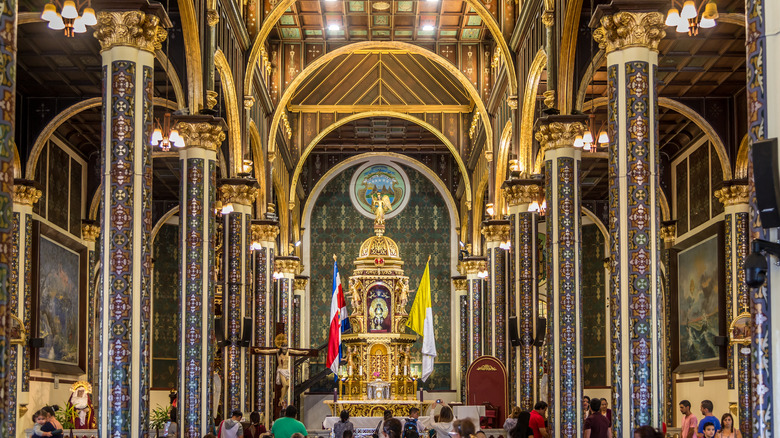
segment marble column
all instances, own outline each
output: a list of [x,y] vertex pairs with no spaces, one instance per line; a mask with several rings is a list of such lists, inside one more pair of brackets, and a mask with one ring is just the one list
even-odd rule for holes
[[[101,162],[102,195],[100,223],[101,229],[100,254],[101,258],[100,295],[97,306],[100,347],[100,373],[94,393],[100,405],[96,407],[99,436],[139,437],[147,435],[149,426],[150,319],[152,200],[152,175],[150,139],[153,123],[154,50],[159,50],[168,33],[161,27],[160,17],[138,11],[98,12],[94,35],[101,44],[103,83],[103,130]],[[165,20],[164,11],[159,10]]]
[[[295,281],[295,277],[298,273],[300,268],[300,259],[295,256],[278,256],[275,260],[276,271],[282,275],[278,280],[277,310],[276,322],[283,325],[286,342],[286,346],[292,346],[294,341],[293,304]],[[294,376],[291,371],[290,385],[287,396],[286,404],[290,405],[293,401]],[[294,358],[290,358],[290,364],[293,363]]]
[[[723,187],[715,192],[715,195],[724,206],[724,213],[726,277],[726,323],[729,328],[733,321],[743,315],[750,316],[750,293],[745,281],[743,265],[748,252],[749,224],[749,188],[747,180],[724,181]],[[730,345],[728,351],[728,387],[731,391],[736,388],[738,396],[739,415],[738,419],[741,432],[745,436],[750,435],[751,415],[751,390],[750,371],[751,365],[750,354],[742,351],[743,345]]]
[[27,341],[31,333],[31,312],[32,260],[33,206],[40,198],[42,193],[32,181],[16,179],[13,185],[13,216],[12,257],[10,266],[8,296],[8,314],[19,321],[8,320],[7,324],[20,324],[28,335],[24,344],[10,344],[7,359],[8,373],[7,378],[6,407],[7,421],[4,426],[7,436],[16,437],[17,422],[23,414],[20,409],[26,410],[29,399],[30,373],[30,353]]
[[615,0],[612,4],[599,6],[591,23],[595,28],[594,38],[607,53],[609,158],[610,189],[609,194],[609,228],[611,239],[611,273],[610,280],[613,418],[613,432],[615,436],[626,436],[636,427],[644,425],[660,427],[664,414],[664,393],[662,340],[663,302],[660,280],[660,214],[658,194],[658,124],[657,86],[658,43],[665,35],[664,16],[657,9],[668,5],[662,3]]
[[586,117],[557,115],[540,118],[535,136],[544,152],[545,191],[547,208],[546,217],[548,261],[548,283],[549,371],[549,412],[551,436],[578,437],[582,432],[582,395],[583,387],[581,346],[582,342],[581,263],[581,196],[580,177],[581,149],[573,147],[575,138],[584,132]]
[[[254,294],[253,311],[254,329],[253,338],[255,346],[272,346],[275,331],[274,322],[274,293],[273,274],[275,265],[276,239],[279,233],[278,222],[271,220],[253,220],[251,226],[252,241],[255,248],[254,253]],[[265,414],[265,418],[272,418],[272,399],[270,395],[273,388],[273,357],[266,355],[254,355],[253,360],[253,388],[254,392],[253,409]]]
[[[665,269],[666,275],[663,276],[663,303],[664,307],[663,332],[663,339],[668,339],[672,331],[671,312],[672,307],[671,296],[671,278],[672,272],[671,261],[674,256],[672,249],[675,243],[676,235],[676,221],[664,221],[662,225],[660,232],[664,247],[661,256],[662,263]],[[674,403],[674,389],[671,383],[673,374],[671,357],[672,353],[671,342],[664,342],[663,358],[664,360],[664,375],[663,382],[667,383],[664,387],[664,402],[663,412],[666,424],[671,424],[674,417],[675,411],[678,407]]]
[[[780,34],[776,25],[780,22],[780,4],[773,0],[746,0],[746,90],[748,114],[748,133],[750,145],[763,139],[780,138],[780,124],[776,123],[780,114],[780,89],[777,85],[780,55]],[[777,402],[780,398],[780,386],[776,382],[780,375],[780,352],[780,343],[773,339],[773,321],[780,321],[780,300],[772,299],[772,295],[780,292],[780,267],[775,263],[776,259],[769,257],[769,273],[767,282],[764,286],[749,290],[752,321],[751,391],[752,403],[750,418],[752,424],[750,434],[754,437],[771,437],[775,433],[774,422]],[[755,196],[755,184],[750,163],[749,170],[750,239],[760,238],[775,241],[780,240],[780,229],[762,229]]]
[[542,193],[541,180],[511,179],[502,184],[503,194],[507,202],[509,215],[511,248],[509,254],[509,268],[508,317],[517,317],[519,338],[521,343],[519,347],[509,347],[508,368],[510,375],[518,377],[511,381],[511,391],[513,402],[523,410],[530,411],[539,397],[538,383],[542,376],[538,374],[538,356],[533,343],[535,339],[538,295],[538,262],[537,231],[538,213],[528,211],[530,204],[540,199]]
[[507,291],[506,250],[500,246],[505,246],[509,240],[509,221],[503,220],[490,220],[484,222],[481,231],[485,238],[488,275],[486,282],[484,310],[485,332],[485,341],[484,354],[493,356],[505,364],[507,350],[507,334],[506,301]]
[[466,366],[484,354],[485,348],[485,341],[483,333],[484,325],[482,319],[484,305],[483,300],[484,282],[487,272],[487,260],[483,257],[464,257],[458,268],[461,274],[465,274],[467,282],[468,312],[467,318],[468,346],[467,362]]
[[226,137],[224,120],[210,116],[194,115],[177,117],[175,127],[185,141],[186,147],[179,152],[181,173],[179,226],[180,236],[180,304],[179,327],[180,339],[178,355],[178,384],[179,430],[184,438],[198,438],[211,432],[213,425],[212,400],[214,395],[211,386],[215,351],[214,322],[215,265],[216,199],[217,151]]
[[453,337],[458,341],[453,345],[458,345],[456,359],[456,371],[452,374],[454,378],[453,384],[458,388],[460,395],[459,399],[465,404],[465,377],[469,363],[469,323],[470,319],[468,293],[468,282],[466,276],[452,276],[454,295],[453,302],[457,306],[454,312],[459,315],[458,323],[454,328],[454,332],[457,336]]
[[247,317],[251,320],[253,306],[250,287],[251,281],[250,249],[251,243],[250,223],[252,215],[252,209],[258,190],[256,180],[247,178],[233,178],[218,181],[219,196],[224,210],[228,205],[232,206],[232,212],[223,214],[223,281],[223,319],[225,339],[229,344],[222,349],[224,369],[222,382],[223,400],[223,418],[229,418],[232,410],[238,409],[244,412],[250,412],[250,397],[251,383],[249,379],[251,371],[248,350],[242,347],[243,326]]

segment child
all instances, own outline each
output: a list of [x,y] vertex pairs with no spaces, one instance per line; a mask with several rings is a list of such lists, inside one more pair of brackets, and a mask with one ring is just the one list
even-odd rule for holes
[[33,429],[33,433],[32,437],[37,438],[48,437],[52,437],[52,432],[43,432],[42,429],[43,426],[46,422],[46,417],[40,409],[33,414],[33,420],[35,424]]
[[706,422],[703,426],[703,436],[706,438],[713,438],[715,434],[715,428],[714,424],[710,422]]

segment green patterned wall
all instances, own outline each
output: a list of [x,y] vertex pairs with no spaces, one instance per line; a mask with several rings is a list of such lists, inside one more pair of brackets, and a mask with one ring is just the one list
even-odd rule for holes
[[584,370],[583,377],[585,386],[606,386],[607,378],[607,334],[604,327],[607,327],[605,276],[603,262],[605,247],[604,237],[596,224],[582,226],[582,298],[583,320],[583,364]]
[[[403,211],[386,222],[386,235],[398,243],[401,257],[404,261],[404,272],[409,278],[410,290],[416,291],[423,273],[428,254],[432,256],[430,270],[437,355],[434,372],[425,385],[425,389],[450,389],[451,329],[450,318],[451,271],[450,267],[451,241],[450,218],[446,204],[438,190],[424,175],[409,167],[400,165],[409,177],[411,198]],[[337,254],[343,284],[347,284],[362,242],[373,234],[373,221],[360,214],[352,205],[349,194],[350,181],[358,165],[339,174],[326,185],[313,206],[310,225],[311,239],[310,244],[311,346],[320,346],[326,342],[331,297],[332,277],[332,255]],[[422,344],[418,341],[412,348],[419,353],[415,363],[420,364],[419,352]],[[409,299],[408,309],[415,298],[413,292]]]
[[177,335],[178,330],[179,298],[178,294],[179,276],[179,225],[164,224],[160,229],[153,243],[153,250],[154,268],[153,272],[152,321],[152,348],[151,355],[152,367],[151,384],[152,388],[173,388],[177,387],[178,349]]

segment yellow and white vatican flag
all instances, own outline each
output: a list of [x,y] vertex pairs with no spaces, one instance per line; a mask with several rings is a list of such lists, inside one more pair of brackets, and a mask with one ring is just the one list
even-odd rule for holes
[[433,315],[431,305],[431,297],[429,267],[430,257],[429,257],[408,319],[407,326],[409,327],[419,335],[423,337],[422,354],[422,375],[421,380],[425,382],[432,372],[434,365],[434,359],[437,355],[435,341],[433,323]]

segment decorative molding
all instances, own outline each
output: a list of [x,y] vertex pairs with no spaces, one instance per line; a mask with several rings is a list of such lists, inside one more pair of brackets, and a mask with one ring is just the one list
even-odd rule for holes
[[284,111],[281,114],[281,120],[284,131],[288,140],[290,140],[292,136],[292,129],[288,119],[287,113],[288,112]]
[[86,241],[93,242],[97,241],[100,234],[100,228],[95,221],[82,221],[81,226],[81,231],[82,239]]
[[208,10],[207,8],[206,14],[207,22],[210,27],[214,27],[215,25],[219,23],[220,19],[218,11],[214,9],[209,8]]
[[552,108],[555,106],[556,94],[555,90],[548,90],[543,93],[544,99],[544,103],[547,108]]
[[536,140],[540,143],[541,148],[544,152],[555,149],[569,147],[573,148],[576,136],[581,136],[585,130],[586,126],[584,122],[587,116],[549,116],[540,119],[535,136]]
[[475,112],[473,117],[471,123],[468,133],[470,139],[473,139],[474,136],[478,127],[480,118],[480,113],[477,109]]
[[663,223],[660,229],[660,236],[663,241],[667,243],[673,243],[676,237],[676,221],[671,221]]
[[254,221],[250,226],[251,238],[253,242],[274,242],[280,231],[280,229],[277,222],[255,223]]
[[664,18],[663,14],[659,12],[627,12],[623,11],[601,17],[600,26],[593,32],[593,36],[600,48],[605,49],[607,54],[617,50],[621,50],[631,47],[642,47],[657,52],[659,42],[666,36]]
[[509,221],[501,220],[484,221],[481,231],[482,235],[484,235],[487,242],[505,242],[509,240],[510,230],[510,226]]
[[105,51],[117,46],[129,46],[152,53],[161,48],[161,44],[167,38],[167,31],[161,26],[159,17],[152,15],[148,15],[140,11],[122,11],[118,12],[98,12],[94,35],[101,45],[101,51]]
[[208,109],[212,109],[216,106],[218,102],[218,98],[219,94],[216,91],[212,90],[207,90],[206,93],[206,105]]
[[543,193],[542,180],[512,179],[505,181],[502,185],[502,190],[508,206],[517,206],[523,204],[529,204],[542,198]]
[[460,276],[458,277],[452,277],[452,281],[454,286],[455,291],[458,291],[467,292],[468,288],[468,281],[466,277],[464,276]]
[[738,182],[736,181],[726,182],[722,188],[715,191],[714,195],[724,206],[743,205],[747,206],[749,202],[749,187],[746,180]]
[[462,260],[458,265],[458,271],[462,274],[476,274],[483,271],[487,271],[487,259],[480,257],[467,257]]
[[186,148],[201,148],[210,151],[216,152],[221,146],[226,137],[225,129],[226,125],[224,119],[211,116],[182,116],[175,118],[175,128],[184,139]]
[[224,204],[231,203],[250,206],[254,203],[259,191],[256,181],[252,179],[229,179],[219,186],[219,191],[220,199]]
[[295,282],[294,286],[294,290],[297,291],[305,291],[309,277],[303,276],[296,276],[294,282]]
[[511,108],[509,109],[516,110],[518,107],[518,96],[516,95],[509,95],[507,98],[507,105]]
[[255,97],[252,95],[244,95],[244,97],[243,104],[245,109],[251,109],[256,101]]
[[298,273],[301,266],[301,260],[297,257],[289,257],[279,256],[274,259],[275,267],[276,271],[280,272],[283,274],[290,274],[294,275]]
[[555,21],[555,15],[554,11],[548,11],[550,10],[543,12],[541,19],[544,26],[549,28],[554,26]]
[[19,179],[15,179],[13,186],[13,203],[31,206],[35,204],[42,196],[42,191],[36,187],[34,181]]

